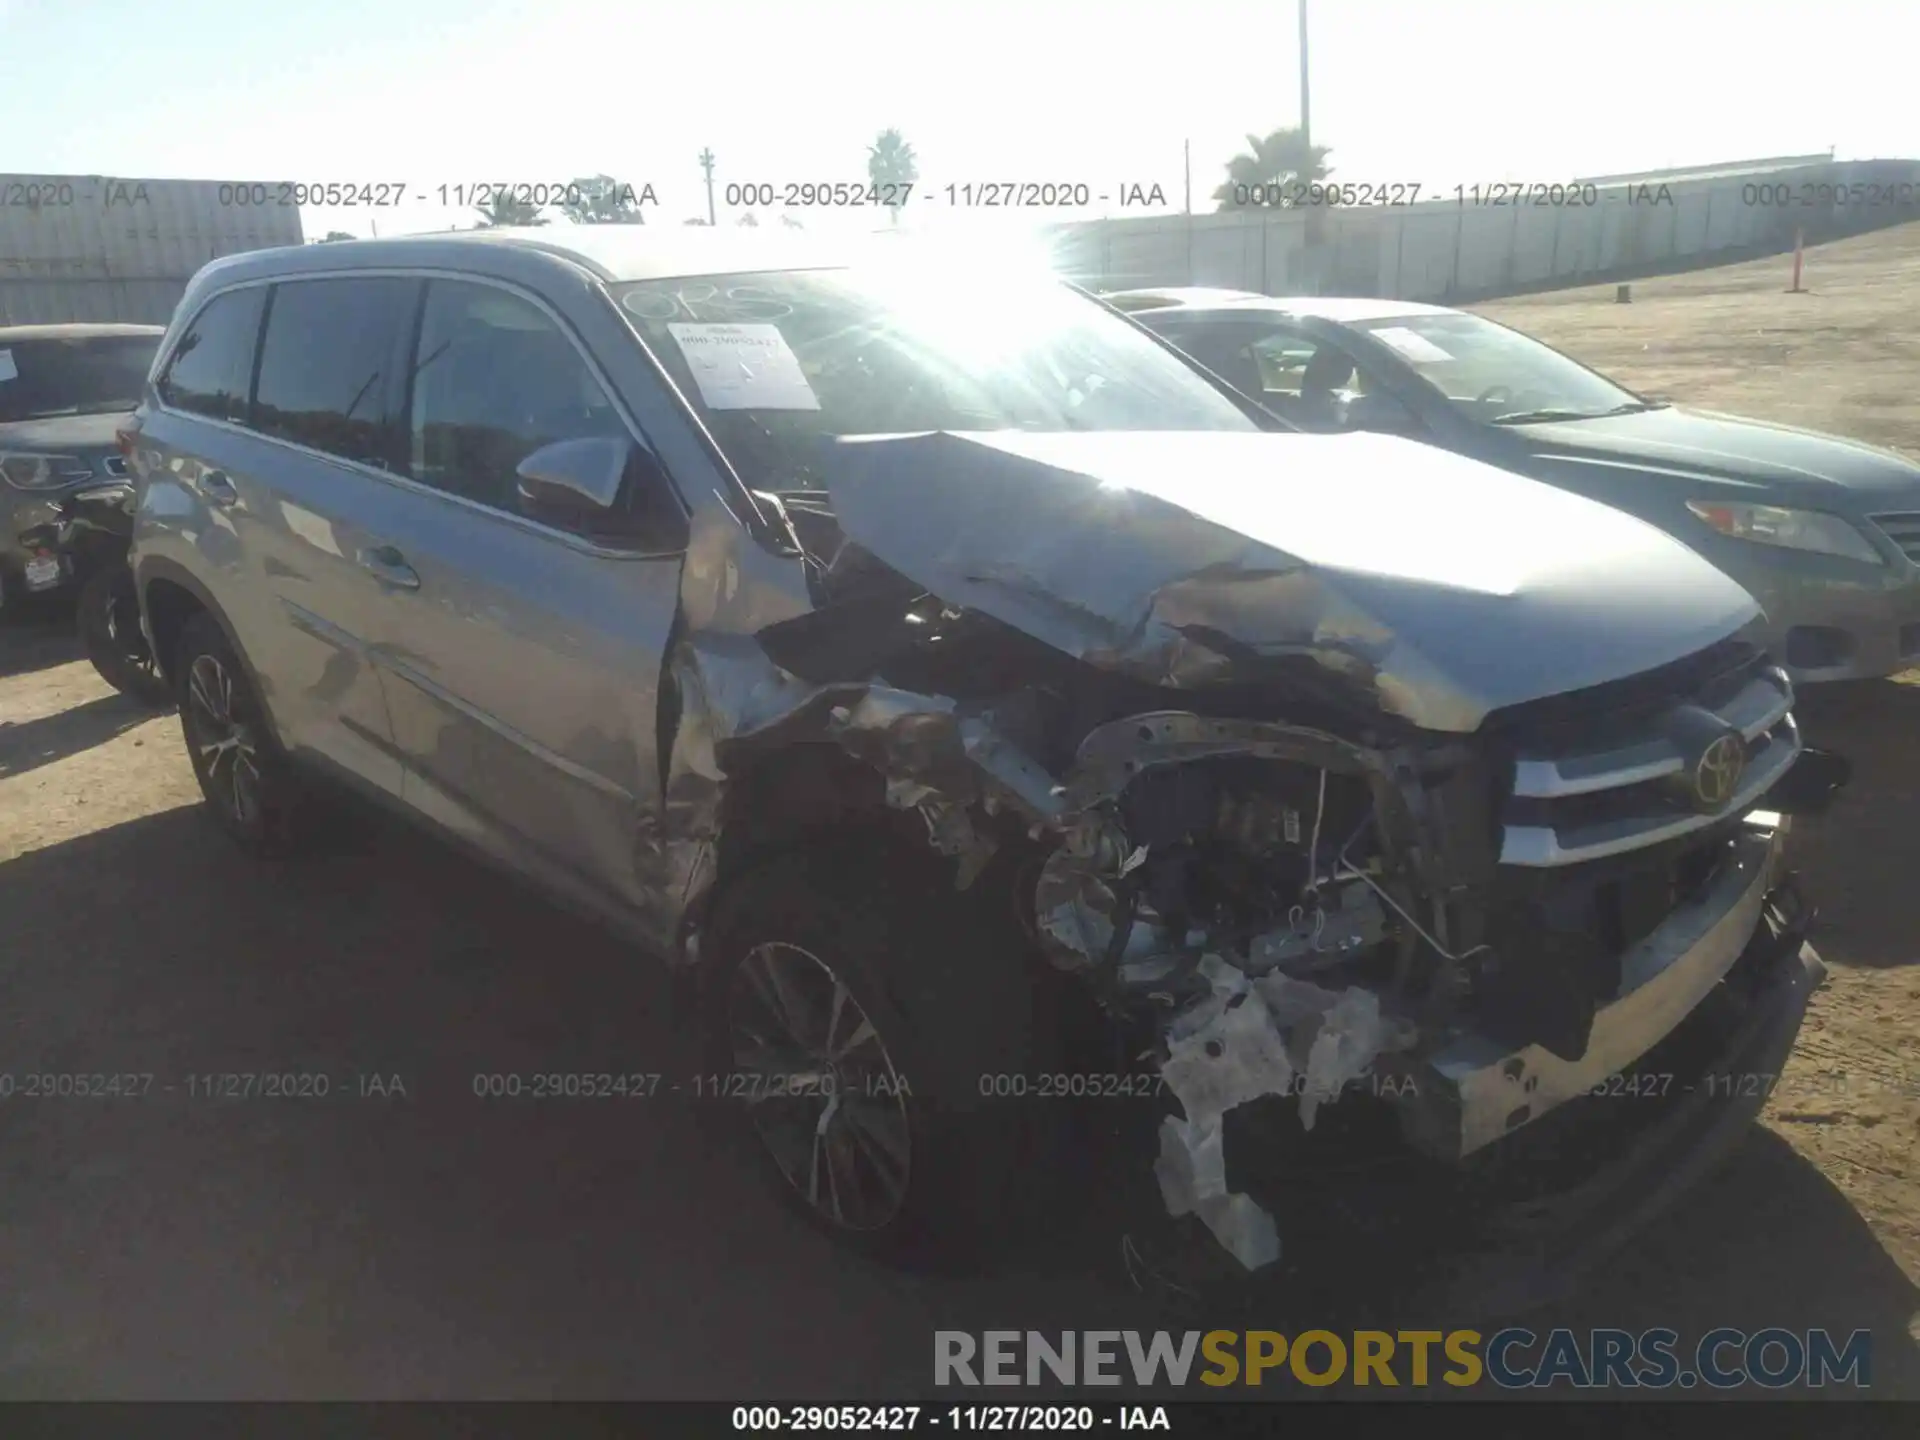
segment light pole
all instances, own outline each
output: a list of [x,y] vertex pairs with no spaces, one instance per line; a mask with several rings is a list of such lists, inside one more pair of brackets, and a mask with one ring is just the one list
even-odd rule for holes
[[713,192],[713,173],[715,166],[715,158],[710,148],[703,148],[698,159],[704,173],[709,212],[709,227],[717,226]]
[[1308,0],[1297,0],[1298,23],[1300,136],[1303,150],[1310,156],[1311,152],[1309,85],[1309,45]]

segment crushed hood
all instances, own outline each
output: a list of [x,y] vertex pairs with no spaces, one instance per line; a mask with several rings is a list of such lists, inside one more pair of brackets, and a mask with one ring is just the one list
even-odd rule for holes
[[1192,432],[929,434],[842,440],[827,471],[834,512],[846,539],[949,603],[982,611],[1086,662],[1167,687],[1192,688],[1257,680],[1268,662],[1304,657],[1370,695],[1379,708],[1431,731],[1471,732],[1495,709],[1636,674],[1704,648],[1750,623],[1759,609],[1744,590],[1676,540],[1624,513],[1452,453],[1390,436]]

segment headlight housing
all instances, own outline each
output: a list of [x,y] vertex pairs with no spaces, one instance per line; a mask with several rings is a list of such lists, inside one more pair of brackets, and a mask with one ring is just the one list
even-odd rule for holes
[[13,452],[0,452],[0,477],[15,489],[28,491],[57,489],[93,477],[93,467],[77,456]]
[[1872,564],[1886,564],[1885,559],[1859,529],[1840,517],[1820,512],[1759,504],[1696,500],[1687,502],[1687,507],[1695,516],[1721,534],[1738,539],[1785,548],[1828,554]]

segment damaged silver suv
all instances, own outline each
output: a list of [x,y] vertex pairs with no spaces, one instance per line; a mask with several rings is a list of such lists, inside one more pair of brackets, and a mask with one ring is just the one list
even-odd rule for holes
[[[895,239],[849,259],[800,238],[607,228],[422,237],[243,254],[203,268],[177,310],[135,421],[137,586],[210,813],[237,841],[264,853],[295,846],[317,774],[346,780],[599,915],[698,979],[715,1087],[803,1211],[844,1236],[902,1258],[981,1240],[1030,1184],[1048,1094],[1130,1096],[1166,1207],[1197,1216],[1247,1268],[1271,1263],[1289,1226],[1287,1182],[1316,1174],[1316,1146],[1359,1145],[1465,1187],[1479,1221],[1539,1226],[1545,1195],[1559,1207],[1552,1242],[1591,1255],[1707,1163],[1755,1112],[1821,973],[1780,854],[1789,812],[1816,807],[1842,777],[1798,740],[1788,682],[1751,641],[1752,599],[1676,540],[1616,511],[1411,441],[1293,434],[1102,304],[1052,280],[938,268]],[[1062,1061],[1056,991],[1090,997],[1116,1042],[1100,1065]]]

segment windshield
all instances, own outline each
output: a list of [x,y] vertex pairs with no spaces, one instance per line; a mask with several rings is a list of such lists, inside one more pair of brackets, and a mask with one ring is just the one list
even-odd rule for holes
[[1167,349],[1063,284],[1040,276],[1006,283],[878,269],[777,272],[633,282],[613,287],[617,301],[751,487],[779,491],[825,488],[819,467],[825,447],[838,437],[934,431],[1253,430],[1260,428],[1242,409]]
[[157,334],[146,336],[106,336],[40,339],[0,343],[0,424],[62,415],[130,411],[136,407],[161,337]]
[[1353,326],[1392,348],[1422,378],[1475,420],[1508,424],[1595,416],[1649,406],[1635,395],[1534,339],[1473,314],[1454,313],[1402,315],[1357,323]]

